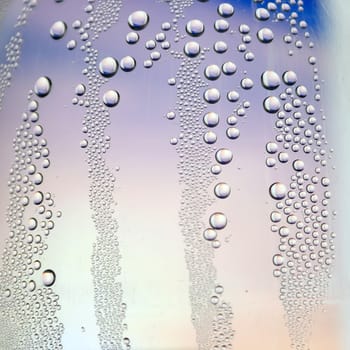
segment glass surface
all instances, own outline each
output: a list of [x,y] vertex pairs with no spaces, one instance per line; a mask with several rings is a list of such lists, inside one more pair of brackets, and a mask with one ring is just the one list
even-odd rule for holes
[[24,349],[107,350],[133,349],[146,350],[282,350],[349,350],[350,299],[349,240],[346,234],[349,196],[347,151],[349,130],[347,87],[349,53],[347,47],[349,9],[342,1],[291,0],[219,1],[168,0],[164,1],[78,0],[2,1],[0,5],[0,328],[0,350]]

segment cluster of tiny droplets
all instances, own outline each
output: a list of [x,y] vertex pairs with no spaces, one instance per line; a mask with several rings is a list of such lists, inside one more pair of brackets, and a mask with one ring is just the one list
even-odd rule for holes
[[[84,61],[86,65],[82,72],[89,84],[78,84],[75,90],[77,96],[72,102],[86,108],[82,131],[86,136],[80,143],[81,148],[86,152],[89,176],[91,180],[89,195],[90,207],[92,211],[92,217],[97,233],[97,237],[93,247],[92,264],[92,273],[94,286],[95,308],[95,313],[99,330],[99,338],[101,349],[110,350],[130,349],[130,339],[122,336],[127,325],[123,323],[126,311],[126,304],[122,302],[123,292],[121,283],[118,279],[121,273],[119,244],[118,239],[118,224],[114,214],[114,204],[113,193],[115,186],[115,177],[106,164],[104,156],[110,147],[110,137],[104,133],[110,124],[110,115],[107,108],[116,106],[119,101],[119,93],[114,90],[106,91],[101,102],[99,95],[102,88],[109,78],[115,74],[118,68],[118,62],[111,57],[107,57],[99,63],[99,51],[93,47],[94,41],[98,40],[100,33],[109,29],[118,19],[122,2],[118,0],[100,1],[89,0],[84,10],[88,17],[85,24],[79,20],[75,20],[72,24],[72,28],[78,32],[82,43],[81,50],[86,53]],[[62,21],[57,21],[50,27],[50,35],[55,40],[59,40],[66,36],[68,25]],[[67,42],[67,50],[73,50],[78,45],[74,39]]]
[[9,237],[6,241],[2,259],[2,270],[0,274],[0,320],[2,335],[0,342],[1,349],[17,350],[38,349],[62,349],[61,339],[63,332],[63,324],[59,322],[56,314],[60,309],[59,298],[52,288],[56,280],[56,273],[51,269],[43,266],[41,259],[48,247],[47,241],[55,226],[55,217],[61,217],[61,212],[54,210],[55,205],[53,193],[45,192],[44,174],[50,166],[50,152],[44,134],[44,129],[40,121],[38,98],[45,98],[51,91],[51,81],[46,77],[39,77],[34,86],[35,96],[32,90],[28,96],[28,106],[22,117],[22,122],[16,130],[16,135],[13,141],[13,148],[15,155],[15,160],[11,169],[8,184],[10,198],[7,213],[7,221],[10,232]]
[[291,1],[272,1],[266,5],[261,1],[254,1],[261,4],[256,8],[256,18],[264,21],[271,18],[280,22],[289,22],[289,32],[283,36],[283,42],[288,46],[288,56],[300,55],[312,69],[313,77],[313,86],[307,87],[294,70],[285,70],[282,74],[269,70],[262,73],[261,80],[263,87],[270,91],[275,90],[274,94],[265,98],[263,105],[266,112],[276,116],[275,124],[276,138],[266,143],[266,166],[273,168],[278,164],[283,167],[290,167],[292,172],[288,186],[280,181],[271,184],[269,191],[271,196],[276,202],[276,210],[271,211],[272,231],[280,237],[279,251],[273,256],[274,276],[281,279],[280,297],[285,308],[287,324],[293,347],[298,350],[306,349],[308,338],[311,332],[312,315],[324,302],[332,269],[332,262],[335,257],[334,233],[328,223],[330,214],[328,210],[331,193],[329,189],[328,167],[327,158],[331,158],[332,149],[329,149],[321,120],[325,119],[320,103],[321,97],[316,56],[303,54],[305,50],[312,51],[314,44],[310,39],[310,34],[307,30],[308,24],[303,18],[303,1]]
[[6,59],[6,63],[0,65],[0,111],[2,108],[2,103],[5,93],[6,88],[10,86],[13,72],[18,66],[19,61],[21,53],[21,48],[23,41],[22,37],[20,32],[18,32],[13,36],[11,37],[8,43],[5,47]]
[[23,4],[20,15],[19,15],[17,19],[17,24],[16,22],[15,27],[19,27],[25,25],[27,21],[28,16],[33,9],[37,6],[38,0],[23,0]]

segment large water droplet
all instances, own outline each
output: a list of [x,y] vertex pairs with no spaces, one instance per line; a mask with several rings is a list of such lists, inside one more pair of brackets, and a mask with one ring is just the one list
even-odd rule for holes
[[232,75],[236,72],[237,68],[236,64],[230,61],[226,62],[222,65],[222,72],[226,75]]
[[205,28],[203,22],[197,19],[193,19],[188,22],[186,26],[186,32],[190,35],[195,37],[200,35],[203,34]]
[[266,89],[273,90],[279,87],[280,83],[280,79],[279,75],[275,72],[271,70],[267,70],[262,74],[261,79],[262,84]]
[[213,112],[209,112],[204,115],[203,120],[204,124],[209,127],[214,127],[218,125],[219,121],[219,115],[217,113]]
[[192,58],[198,56],[198,53],[199,55],[201,48],[200,50],[200,46],[197,42],[193,41],[189,41],[191,42],[187,42],[184,47],[184,52],[187,56]]
[[273,184],[270,187],[269,191],[272,198],[278,200],[284,199],[287,193],[287,188],[283,183],[277,182]]
[[66,23],[62,21],[57,21],[51,26],[50,30],[50,34],[53,39],[57,40],[63,38],[66,32],[67,28],[67,27]]
[[228,197],[229,196],[231,192],[231,188],[230,187],[227,183],[222,182],[220,183],[219,183],[215,186],[214,191],[215,195],[219,198],[223,199]]
[[217,229],[219,230],[225,228],[227,224],[227,220],[226,215],[220,212],[214,212],[210,217],[209,221],[210,225],[213,229]]
[[134,11],[128,18],[128,23],[131,29],[132,28],[134,30],[140,30],[144,29],[147,25],[149,21],[149,15],[144,11]]
[[119,93],[115,90],[108,90],[103,96],[103,101],[105,105],[109,107],[113,107],[117,105],[119,103],[120,97]]
[[204,97],[205,101],[211,104],[217,103],[220,99],[220,92],[218,89],[214,88],[209,88],[211,89],[207,89],[204,93]]
[[99,64],[99,71],[103,77],[109,77],[107,78],[114,76],[116,73],[118,68],[118,64],[115,58],[111,57],[104,57]]
[[231,17],[234,13],[234,7],[229,3],[222,3],[218,6],[217,10],[218,14],[223,17],[228,18],[226,17]]
[[232,154],[231,150],[225,148],[221,148],[223,149],[220,149],[216,152],[215,157],[218,163],[223,164],[227,164],[231,162],[233,158],[233,154]]
[[122,58],[120,62],[120,66],[123,71],[128,72],[132,71],[136,66],[136,62],[134,58],[131,56],[126,56]]
[[42,276],[42,281],[44,286],[48,287],[52,286],[55,282],[56,278],[55,272],[53,270],[49,269],[43,271]]
[[264,109],[269,113],[274,113],[278,112],[281,107],[281,105],[280,101],[277,97],[273,96],[270,96],[266,98],[263,103]]
[[46,96],[50,93],[52,84],[51,80],[47,77],[43,76],[44,77],[40,77],[36,82],[34,86],[34,91],[38,97],[44,97]]
[[285,72],[284,72],[282,77],[285,84],[287,85],[291,85],[295,84],[297,80],[297,76],[295,72],[290,70]]
[[274,34],[272,30],[268,28],[264,27],[266,28],[261,28],[257,33],[257,37],[260,42],[264,43],[268,43],[272,42],[274,38]]
[[269,19],[270,18],[270,14],[268,10],[262,7],[258,8],[257,8],[255,12],[255,15],[258,20],[265,21]]
[[220,67],[214,64],[206,67],[204,73],[206,78],[210,80],[215,80],[219,78],[221,73]]

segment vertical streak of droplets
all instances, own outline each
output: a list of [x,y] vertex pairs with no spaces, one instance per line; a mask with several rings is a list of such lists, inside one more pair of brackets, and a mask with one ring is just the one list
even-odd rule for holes
[[115,179],[103,156],[109,148],[109,137],[104,133],[110,122],[110,115],[106,107],[100,99],[99,95],[101,86],[107,81],[98,72],[98,50],[93,47],[93,42],[99,39],[100,34],[109,29],[118,19],[122,1],[116,0],[100,1],[89,4],[84,10],[89,16],[81,34],[81,38],[84,42],[83,49],[86,53],[87,68],[82,71],[88,80],[88,85],[85,104],[86,112],[83,123],[87,131],[87,137],[88,145],[86,149],[87,160],[91,182],[89,196],[93,219],[97,233],[97,237],[93,247],[92,264],[92,270],[95,300],[95,312],[99,329],[99,338],[101,349],[106,350],[122,350],[123,321],[125,314],[125,309],[122,300],[123,293],[121,283],[118,278],[121,274],[119,245],[117,232],[118,224],[114,215],[114,202],[113,195]]

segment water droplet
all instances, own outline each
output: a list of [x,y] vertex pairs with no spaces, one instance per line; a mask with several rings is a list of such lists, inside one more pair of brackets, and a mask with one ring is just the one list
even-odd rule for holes
[[176,115],[175,112],[171,111],[166,114],[167,119],[171,120],[175,119]]
[[241,81],[241,87],[246,90],[247,90],[252,88],[254,84],[252,80],[253,79],[247,78],[243,78]]
[[219,121],[219,115],[217,113],[213,112],[209,112],[204,115],[203,120],[204,124],[209,127],[214,127],[218,125]]
[[212,241],[216,239],[217,237],[217,233],[214,229],[210,228],[209,228],[205,230],[204,229],[203,235],[204,239],[208,241]]
[[100,61],[99,66],[99,71],[101,74],[103,76],[108,78],[113,76],[116,74],[118,67],[118,63],[115,58],[111,57],[106,57]]
[[222,41],[219,41],[215,42],[213,47],[215,52],[221,54],[227,51],[228,47],[226,43],[227,42]]
[[55,272],[53,270],[49,269],[48,269],[44,271],[43,270],[42,277],[42,281],[44,285],[44,286],[48,287],[52,286],[55,282],[56,278]]
[[281,105],[280,101],[277,97],[273,96],[270,96],[266,98],[263,103],[264,109],[269,113],[274,113],[278,112],[281,107]]
[[72,40],[68,41],[68,42],[66,46],[68,50],[72,50],[76,48],[77,44],[76,40]]
[[132,71],[136,66],[136,62],[134,58],[131,56],[126,56],[122,58],[120,62],[120,66],[123,71],[128,72]]
[[231,188],[230,187],[227,183],[222,182],[220,183],[219,183],[215,186],[214,191],[215,195],[219,198],[223,199],[228,197],[229,196],[231,192]]
[[218,89],[214,88],[209,88],[211,89],[207,89],[204,93],[204,97],[205,101],[211,104],[217,103],[220,99],[220,92]]
[[38,97],[44,97],[46,96],[50,93],[52,84],[51,80],[47,77],[43,76],[44,77],[40,77],[36,82],[34,86],[34,91]]
[[203,22],[197,19],[193,19],[188,22],[186,26],[186,32],[190,35],[195,37],[200,35],[203,34],[205,28]]
[[217,175],[221,173],[222,170],[220,165],[216,164],[217,165],[213,165],[211,168],[211,172],[213,175]]
[[219,230],[225,228],[227,224],[227,220],[226,215],[220,212],[214,212],[210,217],[209,221],[211,228]]
[[283,183],[277,182],[273,184],[270,187],[269,191],[272,198],[278,200],[284,199],[287,193],[287,188]]
[[223,148],[221,149],[220,149],[216,152],[215,157],[218,163],[223,164],[227,164],[231,162],[233,158],[233,154],[232,153],[229,149]]
[[284,259],[282,255],[278,254],[277,254],[273,256],[273,263],[275,266],[279,266],[283,265]]
[[269,19],[270,18],[270,14],[268,10],[262,7],[258,8],[257,8],[255,12],[255,16],[258,20],[265,21]]
[[206,67],[204,72],[205,76],[208,80],[215,80],[219,78],[221,73],[220,67],[214,64]]
[[221,285],[217,285],[215,288],[215,293],[218,294],[222,294],[224,291],[224,287]]
[[282,77],[285,84],[287,85],[291,85],[295,84],[297,80],[297,76],[295,72],[290,70],[285,72],[284,72]]
[[79,96],[81,96],[85,94],[86,90],[86,88],[84,84],[78,84],[75,89],[75,94]]
[[274,38],[274,34],[272,30],[268,28],[264,27],[266,28],[261,28],[257,33],[257,37],[260,42],[264,43],[268,43],[272,42]]
[[216,296],[212,296],[210,300],[213,305],[214,305],[218,304],[219,300],[220,299]]
[[198,55],[200,52],[200,46],[197,42],[191,41],[189,42],[187,42],[184,47],[184,52],[188,57],[192,58],[198,56]]
[[268,70],[264,72],[261,77],[262,86],[269,90],[273,90],[279,87],[281,81],[279,75],[275,72],[271,70]]
[[231,17],[234,13],[234,8],[231,4],[227,3],[222,3],[218,6],[217,10],[218,14],[223,17],[228,18],[226,17]]
[[213,144],[217,141],[217,137],[215,133],[211,131],[207,132],[206,132],[203,137],[204,141],[208,144]]
[[31,230],[35,230],[37,227],[38,223],[36,219],[32,217],[33,218],[29,218],[28,223],[28,229]]
[[104,104],[108,107],[114,107],[119,103],[120,97],[119,93],[115,90],[110,90],[106,92],[105,93],[103,96],[103,100]]
[[225,62],[222,66],[222,72],[226,75],[232,75],[236,72],[237,68],[234,62],[228,61],[229,62]]
[[84,139],[80,141],[80,147],[84,149],[85,148],[87,148],[88,144],[88,140]]
[[131,29],[136,30],[140,30],[144,29],[147,25],[149,21],[149,15],[144,11],[134,11],[128,18],[128,23]]
[[229,29],[230,25],[229,22],[224,19],[219,19],[215,21],[214,26],[214,27],[216,31],[221,33],[225,32]]
[[42,192],[38,191],[34,193],[33,197],[33,201],[35,205],[40,205],[43,201],[44,197]]
[[293,167],[295,171],[302,171],[304,170],[304,166],[305,166],[303,161],[299,159],[295,160],[293,163]]
[[273,154],[277,152],[278,150],[278,145],[276,143],[270,142],[266,144],[266,151],[271,154]]
[[240,96],[238,92],[233,90],[227,93],[227,97],[228,101],[233,102],[237,102],[239,100]]
[[296,93],[298,96],[303,98],[306,97],[308,92],[306,87],[303,85],[299,85],[298,87],[297,85],[296,92]]
[[61,21],[54,22],[50,29],[50,34],[53,39],[57,40],[63,38],[66,32],[67,28],[67,26],[65,22]]
[[126,36],[126,42],[131,45],[136,44],[139,40],[139,34],[135,32],[129,32]]
[[236,139],[240,136],[240,132],[238,128],[232,127],[231,127],[227,129],[226,132],[227,137],[231,139]]

